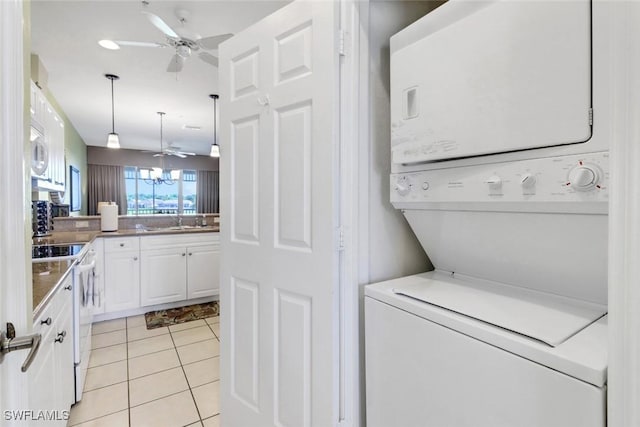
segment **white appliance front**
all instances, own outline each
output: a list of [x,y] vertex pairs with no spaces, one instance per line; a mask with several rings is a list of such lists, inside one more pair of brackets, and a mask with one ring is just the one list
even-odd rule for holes
[[75,403],[81,400],[91,352],[92,324],[94,307],[100,305],[99,296],[99,290],[95,289],[94,284],[95,284],[94,275],[96,263],[95,252],[91,247],[85,255],[80,257],[74,268],[73,319],[73,328],[75,379]]
[[608,87],[611,76],[608,45],[613,16],[608,4],[583,0],[563,2],[505,0],[480,2],[451,0],[391,38],[391,203],[403,213],[434,266],[435,271],[370,286],[365,290],[367,397],[367,418],[370,425],[483,426],[605,426],[607,335],[607,223],[609,180],[608,140],[611,130],[609,117],[615,102]]
[[[605,387],[593,385],[477,339],[474,335],[459,333],[412,313],[367,296],[365,300],[365,320],[367,331],[366,348],[367,387],[367,426],[372,427],[400,426],[405,427],[542,427],[603,427],[606,417],[606,396]],[[606,340],[606,328],[602,328],[595,338]],[[602,364],[602,352],[599,357]]]

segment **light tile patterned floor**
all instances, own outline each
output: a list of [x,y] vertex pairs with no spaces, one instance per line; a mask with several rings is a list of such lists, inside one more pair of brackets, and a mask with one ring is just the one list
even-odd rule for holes
[[92,352],[82,401],[72,407],[69,426],[90,427],[192,427],[219,427],[219,317],[214,317],[151,330],[146,329],[144,315],[97,323],[93,325]]

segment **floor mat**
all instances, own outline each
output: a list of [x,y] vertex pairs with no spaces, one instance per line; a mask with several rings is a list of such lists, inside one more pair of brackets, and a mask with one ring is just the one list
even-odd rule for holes
[[191,305],[164,310],[159,310],[145,313],[145,317],[147,329],[153,329],[205,318],[219,316],[219,305],[217,301],[207,303]]

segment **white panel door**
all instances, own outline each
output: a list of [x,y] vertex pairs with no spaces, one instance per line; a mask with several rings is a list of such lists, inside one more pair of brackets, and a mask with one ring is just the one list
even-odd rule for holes
[[337,46],[338,22],[338,2],[295,2],[290,4],[224,43],[220,48],[221,130],[221,324],[223,340],[221,344],[221,421],[224,426],[329,426],[337,423],[337,320],[338,254],[335,236],[337,204],[338,89],[339,61]]

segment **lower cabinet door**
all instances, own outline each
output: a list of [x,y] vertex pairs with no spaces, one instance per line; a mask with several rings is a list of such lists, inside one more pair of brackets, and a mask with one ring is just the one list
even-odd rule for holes
[[57,396],[60,408],[68,409],[75,401],[74,358],[73,347],[72,305],[71,294],[64,290],[59,291],[64,293],[59,296],[66,298],[64,307],[60,312],[56,322],[56,331],[57,335],[54,347],[55,349]]
[[105,254],[104,282],[105,290],[105,313],[136,308],[140,307],[140,271],[139,250]]
[[56,373],[55,344],[56,332],[54,327],[50,327],[44,334],[38,351],[31,365],[28,370],[29,394],[29,401],[30,407],[34,412],[39,411],[58,411],[69,410],[69,407],[59,407],[56,392]]
[[184,300],[186,299],[186,262],[187,257],[186,248],[164,248],[160,249],[146,250],[142,252],[141,267],[141,305],[146,306]]
[[188,247],[187,280],[187,298],[191,299],[216,295],[219,293],[220,272],[219,266],[220,262],[219,257],[219,245],[204,245],[206,246]]

